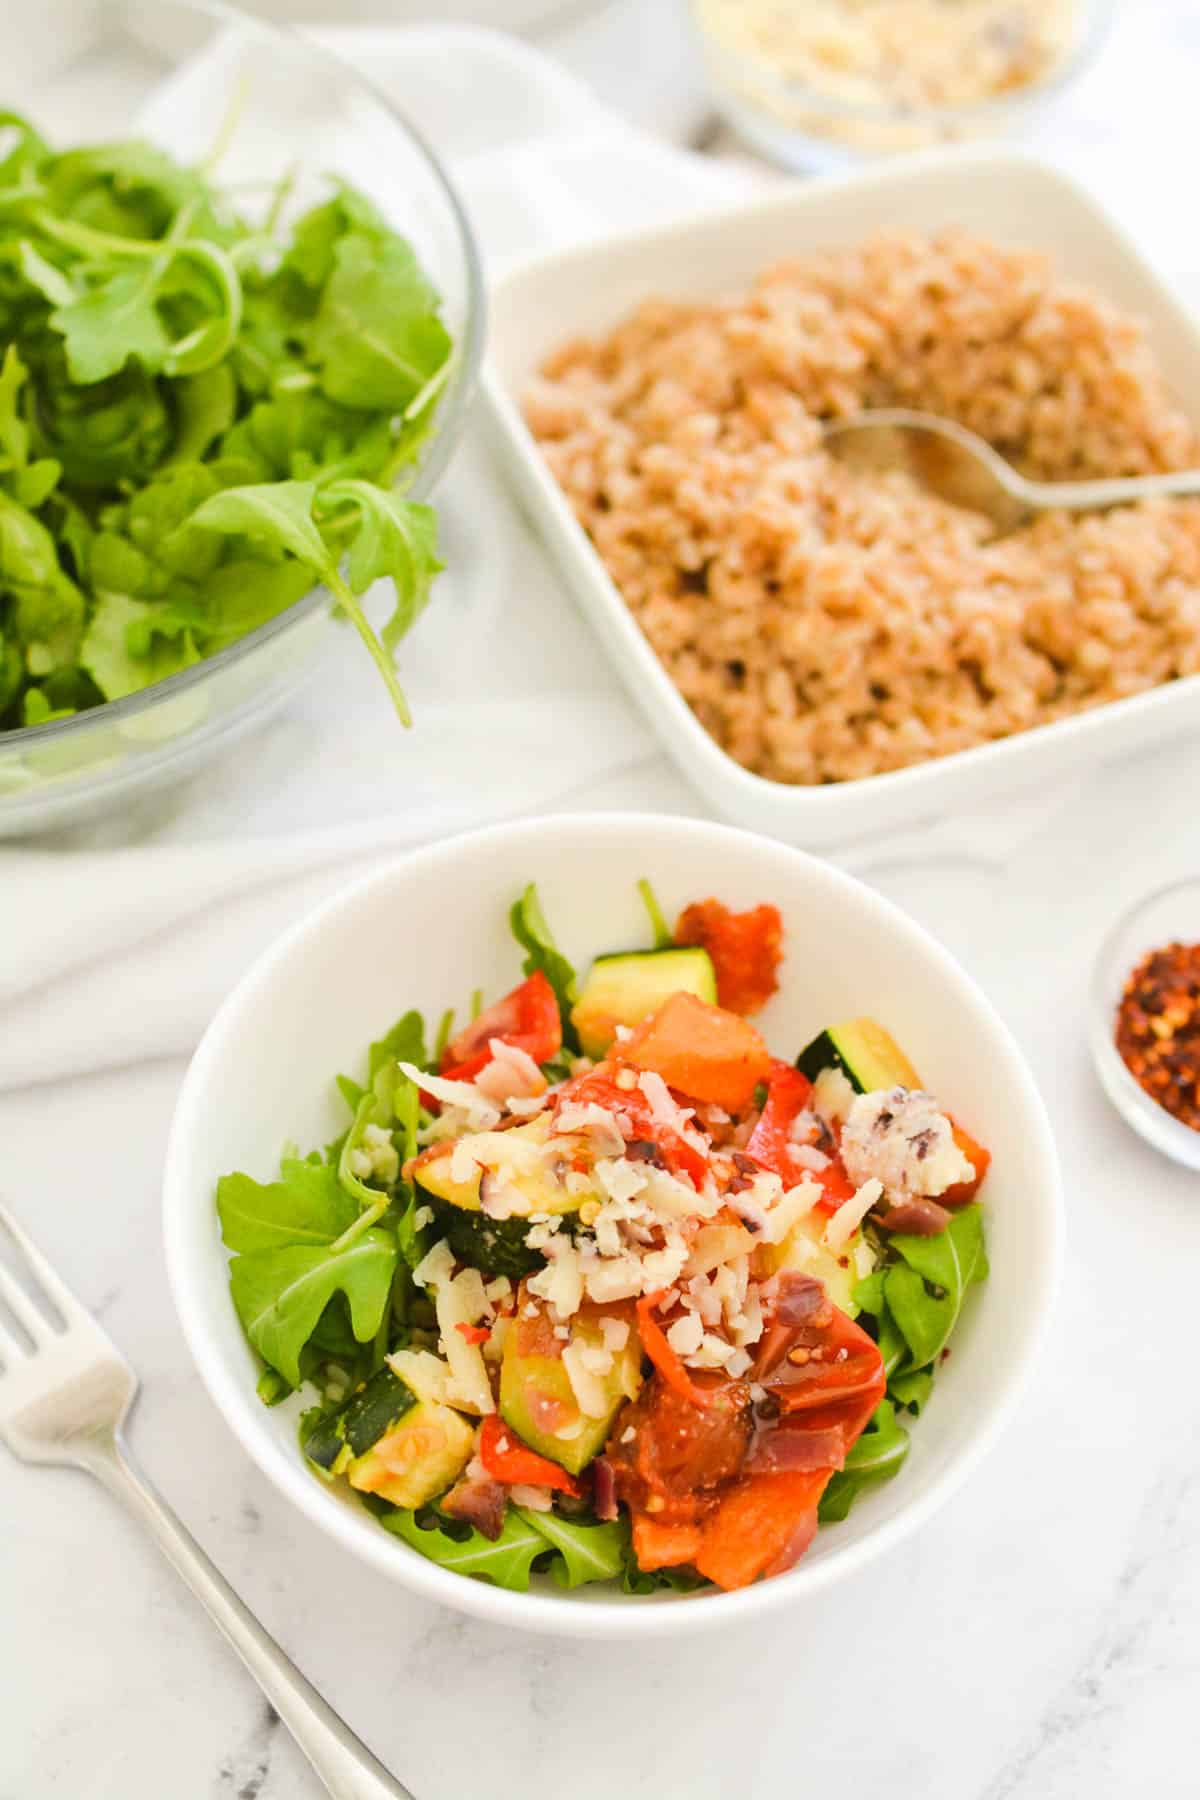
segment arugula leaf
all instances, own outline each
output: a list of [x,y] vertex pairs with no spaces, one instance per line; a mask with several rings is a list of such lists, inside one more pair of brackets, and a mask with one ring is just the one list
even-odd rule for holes
[[164,466],[198,462],[215,442],[231,431],[236,416],[237,400],[237,383],[228,363],[218,363],[197,373],[180,378],[174,386],[176,431],[173,444]]
[[386,222],[366,196],[341,183],[331,200],[310,209],[296,224],[290,245],[281,262],[281,270],[287,275],[296,277],[312,296],[320,295],[333,273],[337,248],[346,237],[355,233],[377,243],[386,240],[390,234]]
[[280,548],[314,571],[336,595],[382,674],[399,717],[406,724],[412,724],[406,700],[398,681],[390,651],[382,642],[359,605],[358,598],[340,575],[334,551],[327,546],[312,516],[318,488],[314,482],[296,480],[228,489],[203,502],[191,519],[194,527],[226,533],[243,533],[256,542]]
[[431,1226],[417,1227],[415,1214],[420,1210],[416,1194],[411,1193],[404,1211],[397,1220],[395,1228],[396,1238],[401,1257],[410,1270],[416,1268],[432,1246],[433,1234]]
[[934,1377],[931,1369],[900,1372],[889,1381],[888,1396],[898,1406],[918,1416],[927,1404],[932,1391]]
[[573,966],[560,952],[544,916],[535,884],[531,882],[510,909],[510,928],[519,945],[527,952],[522,967],[526,977],[540,970],[545,974],[558,1000],[564,1043],[568,1048],[578,1050],[578,1040],[570,1020],[570,1011],[576,998],[576,973]]
[[49,210],[95,230],[146,241],[163,236],[183,207],[208,200],[202,177],[143,140],[122,140],[75,148],[49,158],[40,170]]
[[294,1243],[278,1248],[249,1251],[235,1257],[229,1268],[232,1297],[248,1339],[264,1360],[294,1386],[302,1384],[300,1356],[333,1298],[344,1295],[354,1340],[365,1345],[375,1338],[389,1303],[398,1254],[394,1236],[385,1230],[369,1229],[343,1250]]
[[10,492],[19,505],[33,512],[42,506],[58,484],[62,474],[61,464],[53,458],[30,459],[31,430],[22,410],[27,402],[23,393],[30,373],[15,344],[10,343],[6,348],[0,375],[0,478],[7,482]]
[[[362,1147],[368,1128],[372,1126],[391,1132],[396,1122],[395,1097],[397,1085],[411,1086],[393,1064],[384,1063],[375,1073],[371,1085],[359,1101],[351,1127],[339,1150],[337,1173],[342,1187],[365,1207],[375,1207],[394,1183],[395,1176],[376,1185],[361,1178],[352,1171],[351,1160],[355,1151]],[[397,1151],[396,1162],[398,1168],[400,1157]]]
[[60,344],[42,357],[37,370],[37,410],[31,422],[39,450],[61,462],[64,480],[76,496],[90,501],[97,491],[147,480],[170,448],[172,426],[168,406],[156,379],[132,361],[107,381],[82,386],[72,383]]
[[833,1475],[820,1501],[818,1516],[822,1524],[841,1521],[847,1517],[855,1501],[864,1491],[892,1479],[899,1471],[909,1451],[909,1435],[896,1421],[894,1405],[886,1398],[879,1403],[867,1427],[848,1454],[843,1469]]
[[225,534],[242,534],[256,542],[285,550],[327,580],[335,573],[333,560],[312,517],[317,485],[311,481],[288,481],[226,489],[207,498],[190,517],[193,528]]
[[308,340],[308,349],[319,371],[322,390],[331,399],[350,406],[403,413],[445,363],[451,351],[451,338],[437,315],[437,298],[410,246],[394,236],[382,241],[377,234],[357,231],[339,241]]
[[119,593],[105,593],[99,598],[80,650],[81,661],[107,699],[117,699],[150,686],[200,660],[199,652],[189,631],[164,635],[152,633],[156,613],[152,606]]
[[424,1020],[420,1012],[411,1010],[401,1016],[382,1038],[371,1043],[368,1056],[368,1079],[372,1081],[383,1065],[389,1062],[408,1062],[419,1068],[427,1067],[427,1054],[425,1046]]
[[884,1290],[884,1269],[876,1268],[871,1274],[858,1280],[852,1289],[852,1300],[859,1311],[877,1318],[885,1311]]
[[39,678],[76,661],[83,630],[86,609],[83,594],[59,566],[54,539],[34,515],[0,489],[0,590],[13,598],[10,623],[14,638],[24,646],[26,667],[31,675]]
[[392,651],[427,606],[433,576],[444,567],[437,554],[436,517],[429,506],[406,501],[359,479],[337,480],[323,489],[322,499],[334,502],[347,501],[357,509],[359,520],[357,533],[350,547],[347,572],[352,590],[359,595],[379,579],[392,579],[397,604],[381,635],[385,646]]
[[256,1385],[256,1395],[263,1404],[269,1408],[276,1406],[289,1397],[294,1390],[276,1370],[268,1367],[264,1369]]
[[71,379],[86,386],[118,373],[129,359],[137,358],[148,371],[160,368],[171,342],[156,305],[156,283],[152,269],[120,269],[85,294],[57,307],[50,315],[50,326],[62,335]]
[[331,1244],[353,1224],[359,1210],[339,1184],[336,1170],[329,1166],[290,1158],[283,1161],[279,1181],[262,1185],[241,1172],[222,1176],[217,1185],[217,1204],[224,1242],[234,1252],[251,1252],[301,1244],[319,1246]]
[[620,1524],[587,1524],[515,1506],[508,1507],[500,1537],[493,1543],[473,1529],[465,1535],[457,1524],[452,1531],[438,1525],[428,1528],[410,1511],[394,1511],[381,1518],[385,1528],[440,1565],[461,1574],[485,1577],[501,1587],[527,1592],[534,1563],[546,1568],[558,1585],[568,1588],[619,1577],[626,1563],[627,1533]]
[[980,1206],[971,1205],[956,1211],[945,1231],[929,1238],[897,1234],[889,1239],[890,1248],[901,1260],[886,1271],[883,1285],[888,1310],[908,1348],[911,1369],[921,1369],[936,1361],[950,1338],[971,1285],[986,1278],[988,1271]]
[[311,582],[303,566],[291,561],[272,563],[256,557],[245,557],[219,565],[203,585],[203,600],[206,610],[202,625],[204,654],[210,654],[236,641],[293,604],[311,589]]
[[486,1578],[501,1587],[514,1591],[528,1592],[532,1563],[548,1549],[547,1539],[519,1509],[509,1507],[499,1538],[494,1543],[473,1528],[465,1538],[455,1538],[439,1528],[425,1529],[411,1511],[398,1510],[381,1517],[384,1528],[439,1565],[460,1574]]
[[341,1096],[347,1105],[352,1115],[356,1112],[359,1103],[367,1091],[360,1083],[345,1075],[340,1074],[335,1077],[335,1084]]
[[14,110],[0,110],[0,129],[8,146],[0,160],[0,186],[17,186],[26,178],[34,175],[49,155],[49,147],[39,135],[29,120]]
[[258,481],[320,478],[325,481],[358,475],[381,479],[393,455],[395,444],[390,418],[382,413],[374,418],[332,402],[314,386],[312,374],[301,369],[291,376],[274,373],[270,395],[259,400],[222,440],[222,456],[245,458]]
[[[10,343],[6,348],[0,373],[0,474],[12,484],[13,497],[26,509],[33,510],[40,506],[56,484],[62,467],[52,459],[43,459],[29,466],[30,429],[22,414],[22,391],[28,379],[28,370],[22,361],[15,345]],[[40,471],[48,472],[49,480],[36,474]],[[35,486],[30,485],[30,476],[35,476]]]
[[626,1552],[624,1535],[618,1522],[587,1524],[565,1518],[551,1511],[543,1512],[516,1507],[515,1512],[558,1553],[548,1567],[557,1585],[570,1589],[592,1582],[615,1579],[623,1572]]
[[638,893],[642,899],[648,915],[653,935],[653,947],[656,951],[671,947],[674,941],[672,935],[652,886],[647,878],[641,878],[636,884]]

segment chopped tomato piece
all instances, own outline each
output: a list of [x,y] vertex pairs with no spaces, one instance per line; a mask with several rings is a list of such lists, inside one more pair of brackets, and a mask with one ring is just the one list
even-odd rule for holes
[[966,1204],[974,1200],[990,1166],[991,1153],[956,1122],[952,1121],[954,1141],[962,1153],[972,1165],[975,1171],[973,1179],[955,1184],[938,1197],[940,1204],[953,1206]]
[[559,1465],[529,1449],[508,1425],[495,1414],[486,1416],[480,1428],[479,1457],[486,1472],[496,1480],[509,1485],[520,1484],[550,1488],[575,1496],[579,1493],[578,1485]]
[[440,1072],[445,1078],[469,1081],[491,1060],[490,1042],[494,1037],[527,1053],[540,1065],[554,1057],[562,1045],[561,1021],[555,993],[544,973],[538,970],[506,996],[483,1011],[447,1045],[440,1060]]
[[743,912],[735,912],[713,898],[686,907],[675,927],[674,941],[681,945],[695,945],[705,949],[713,962],[720,1006],[745,1016],[759,1011],[777,989],[777,971],[782,955],[782,919],[774,905],[760,905]]
[[613,1113],[629,1129],[630,1155],[639,1145],[646,1161],[657,1161],[671,1173],[686,1176],[698,1189],[708,1173],[708,1157],[698,1143],[693,1143],[671,1127],[661,1124],[654,1116],[648,1101],[637,1087],[626,1089],[617,1085],[616,1070],[612,1064],[603,1061],[593,1069],[569,1081],[558,1092],[557,1105],[594,1103]]
[[794,1565],[816,1534],[818,1504],[833,1469],[742,1476],[726,1493],[701,1530],[701,1545],[691,1560],[700,1572],[726,1591],[747,1586],[761,1576],[780,1573]]
[[647,1572],[666,1567],[676,1567],[694,1562],[703,1542],[702,1532],[697,1525],[666,1525],[645,1514],[635,1514],[632,1521],[632,1538],[635,1555],[639,1569]]
[[793,1185],[807,1171],[794,1161],[791,1128],[800,1114],[806,1110],[812,1090],[811,1081],[790,1065],[776,1061],[771,1073],[766,1100],[758,1121],[745,1147],[747,1153],[765,1168],[779,1174],[787,1186]]
[[773,1059],[759,1032],[736,1014],[711,1005],[690,994],[679,991],[637,1027],[629,1038],[614,1047],[613,1060],[638,1069],[659,1074],[669,1087],[694,1100],[716,1104],[735,1114],[749,1104],[756,1087],[770,1077]]

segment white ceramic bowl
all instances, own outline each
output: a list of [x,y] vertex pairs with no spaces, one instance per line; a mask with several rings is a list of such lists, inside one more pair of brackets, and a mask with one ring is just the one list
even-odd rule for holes
[[908,827],[986,802],[990,796],[1042,784],[1136,746],[1196,731],[1198,676],[991,743],[898,771],[832,785],[797,787],[771,781],[740,767],[704,730],[663,670],[553,478],[520,414],[520,395],[548,352],[573,337],[603,331],[647,297],[708,298],[736,291],[771,262],[856,243],[883,229],[937,231],[960,226],[1004,243],[1043,249],[1067,278],[1086,284],[1143,321],[1170,386],[1188,415],[1200,424],[1200,329],[1128,239],[1088,195],[1065,176],[1016,151],[995,148],[931,152],[849,174],[771,188],[765,197],[670,225],[611,237],[529,259],[505,274],[491,291],[485,413],[501,473],[512,483],[632,695],[680,768],[709,804],[735,821],[814,848]]
[[[723,826],[675,817],[599,814],[506,825],[423,849],[349,889],[290,930],[244,977],[210,1025],[183,1084],[168,1148],[165,1191],[166,1250],[177,1310],[201,1375],[244,1449],[287,1496],[337,1541],[380,1572],[430,1599],[509,1625],[573,1635],[629,1638],[686,1633],[785,1606],[886,1553],[948,1498],[993,1441],[1016,1401],[1046,1326],[1061,1257],[1061,1201],[1054,1143],[1039,1093],[1006,1027],[955,961],[918,926],[861,882],[797,851]],[[646,921],[633,885],[641,875],[651,879],[670,918],[688,901],[715,893],[732,905],[778,903],[788,932],[782,986],[760,1023],[779,1054],[793,1055],[824,1023],[869,1011],[890,1027],[933,1089],[994,1152],[987,1187],[991,1276],[972,1296],[931,1405],[914,1428],[909,1462],[895,1481],[859,1502],[847,1522],[825,1528],[794,1572],[739,1593],[635,1598],[590,1589],[513,1594],[446,1572],[382,1530],[357,1500],[322,1484],[304,1465],[294,1434],[298,1399],[270,1411],[254,1395],[258,1369],[231,1305],[214,1204],[216,1178],[236,1168],[269,1180],[285,1140],[319,1146],[343,1125],[331,1093],[334,1072],[357,1070],[367,1043],[410,1005],[435,1018],[477,986],[503,992],[520,973],[507,926],[508,905],[532,879],[563,949],[582,965],[596,952],[646,940]]]

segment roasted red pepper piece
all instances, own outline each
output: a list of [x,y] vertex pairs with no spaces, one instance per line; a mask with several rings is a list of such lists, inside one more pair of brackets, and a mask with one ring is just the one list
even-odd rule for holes
[[577,1497],[580,1491],[577,1483],[559,1465],[529,1449],[497,1415],[491,1414],[483,1420],[480,1431],[479,1456],[485,1471],[495,1479],[507,1485],[517,1484],[551,1488]]
[[776,906],[766,904],[738,913],[713,898],[686,907],[675,927],[674,942],[705,948],[714,964],[720,1006],[745,1016],[759,1011],[777,989],[777,971],[782,955],[782,919]]

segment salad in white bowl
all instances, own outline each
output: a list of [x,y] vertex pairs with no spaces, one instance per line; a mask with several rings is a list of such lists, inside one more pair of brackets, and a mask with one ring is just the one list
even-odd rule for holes
[[867,889],[795,852],[695,822],[595,819],[520,826],[428,850],[361,886],[298,928],[250,974],[209,1030],[181,1096],[168,1169],[168,1241],[175,1292],[202,1371],[248,1448],[300,1504],[379,1568],[465,1609],[556,1630],[666,1629],[810,1586],[890,1540],[949,1490],[1010,1405],[1045,1314],[1057,1259],[1057,1175],[1040,1100],[1004,1031],[952,961]]

